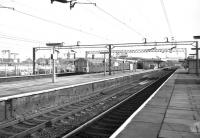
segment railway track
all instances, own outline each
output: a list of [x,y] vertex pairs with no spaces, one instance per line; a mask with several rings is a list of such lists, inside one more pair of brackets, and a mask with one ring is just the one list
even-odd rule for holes
[[149,96],[170,76],[173,72],[169,72],[171,73],[166,74],[143,89],[134,94],[130,97],[116,105],[112,108],[106,111],[92,120],[84,124],[75,130],[70,133],[63,135],[63,138],[68,138],[66,137],[73,138],[107,138],[113,134],[126,120],[130,116],[136,111]]
[[[85,99],[76,103],[71,103],[73,104],[63,106],[58,108],[49,110],[41,113],[36,116],[33,116],[17,122],[14,122],[3,125],[0,126],[0,138],[4,138],[13,137],[20,138],[24,137],[28,138],[37,137],[59,137],[64,135],[62,134],[70,133],[81,125],[102,113],[103,112],[111,108],[115,105],[122,101],[133,94],[135,94],[139,91],[154,83],[159,78],[166,75],[166,71],[155,74],[153,78],[145,78],[132,82],[128,84],[125,84],[117,88],[114,88],[109,90],[103,91],[96,95],[87,99]],[[123,116],[127,116],[126,112],[122,111]],[[121,122],[125,119],[121,118]],[[114,117],[115,119],[115,116],[110,116],[111,118]],[[115,122],[110,121],[113,123]]]

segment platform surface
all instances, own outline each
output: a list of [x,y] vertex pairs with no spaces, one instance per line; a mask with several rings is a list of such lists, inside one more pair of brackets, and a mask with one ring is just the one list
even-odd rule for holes
[[104,77],[104,74],[102,73],[91,74],[77,75],[61,77],[57,77],[55,83],[52,83],[52,79],[50,78],[46,78],[30,80],[15,81],[11,82],[0,83],[0,98],[7,97],[5,96],[10,96],[20,94],[33,92],[51,89],[67,86],[76,85],[86,83],[90,83],[96,81],[104,80],[105,79],[109,79],[117,77],[129,75],[133,74],[137,74],[142,72],[151,71],[149,70],[144,71],[142,70],[138,70],[135,72],[121,72],[121,71],[116,73],[116,72],[112,73],[112,75],[108,75],[108,72]]
[[117,134],[116,138],[200,138],[200,77],[195,75],[187,74],[185,70],[179,69],[166,82],[155,94],[151,100],[133,117],[132,117],[130,122]]

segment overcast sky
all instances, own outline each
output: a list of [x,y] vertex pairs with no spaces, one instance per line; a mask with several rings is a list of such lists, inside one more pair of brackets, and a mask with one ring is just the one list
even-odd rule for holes
[[[0,50],[10,49],[13,52],[19,53],[22,58],[32,57],[32,47],[45,46],[45,42],[65,42],[66,45],[76,44],[76,42],[80,40],[80,44],[112,43],[137,42],[143,42],[143,38],[146,37],[148,41],[164,41],[165,36],[170,38],[173,36],[177,41],[182,40],[193,40],[193,35],[200,35],[200,0],[79,0],[79,2],[93,2],[97,4],[97,6],[91,5],[83,5],[77,4],[71,11],[68,4],[55,2],[51,5],[50,0],[0,0],[0,6],[13,7],[15,10],[0,8]],[[162,10],[165,9],[166,13]]]

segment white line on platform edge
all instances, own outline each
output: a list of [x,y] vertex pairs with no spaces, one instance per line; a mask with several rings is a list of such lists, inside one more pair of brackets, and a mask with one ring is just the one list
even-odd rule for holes
[[116,138],[116,135],[117,137],[120,133],[121,132],[125,129],[125,128],[131,121],[143,108],[155,95],[162,87],[172,76],[173,74],[174,76],[175,71],[160,87],[144,102],[130,117],[114,132],[109,138]]

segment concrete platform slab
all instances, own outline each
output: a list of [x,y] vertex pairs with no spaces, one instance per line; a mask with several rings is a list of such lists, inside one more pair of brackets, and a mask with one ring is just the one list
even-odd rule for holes
[[172,95],[169,93],[158,93],[153,97],[170,97]]
[[197,111],[194,111],[182,110],[168,109],[165,117],[170,118],[184,119],[193,120],[199,120],[200,118]]
[[161,108],[150,106],[145,106],[143,109],[144,112],[150,112],[154,113],[163,114],[165,113],[165,108]]
[[176,100],[184,101],[188,101],[190,99],[190,95],[189,97],[187,96],[188,97],[184,96],[186,97],[181,96],[177,96],[173,95],[173,98],[172,96],[171,101],[178,101]]
[[163,101],[159,99],[156,99],[151,101],[146,105],[160,105],[158,106],[166,107],[168,103],[167,104],[166,100]]
[[180,132],[192,132],[191,127],[188,127],[188,125],[179,124],[173,123],[163,123],[161,130],[175,131]]
[[172,98],[171,101],[170,105],[174,106],[172,105],[174,104],[181,103],[185,103],[186,104],[190,103],[191,99],[190,101],[190,98],[184,98],[180,97],[182,98],[176,97]]
[[163,124],[165,123],[172,124],[182,125],[189,128],[187,129],[191,129],[191,132],[193,132],[194,130],[194,128],[198,130],[195,130],[196,131],[194,132],[199,132],[200,126],[194,124],[198,124],[200,122],[196,120],[184,119],[179,119],[175,118],[177,119],[173,118],[165,118]]
[[139,122],[134,122],[130,124],[129,124],[124,131],[121,131],[123,132],[119,134],[116,138],[156,138],[158,134],[157,132],[158,132],[160,128],[160,124],[155,123]]
[[183,101],[181,102],[174,102],[170,103],[169,108],[174,107],[172,108],[183,109],[192,109],[193,107],[194,106],[190,104]]
[[182,98],[187,98],[189,95],[190,94],[186,91],[177,91],[176,89],[176,93],[173,94],[174,99],[175,97]]
[[160,108],[166,110],[167,107],[165,106],[154,105],[146,104],[145,108],[146,107],[155,108]]
[[161,123],[164,116],[164,114],[160,113],[150,112],[146,111],[142,111],[138,113],[133,119],[134,123],[136,121],[144,122],[155,123]]
[[196,133],[198,134],[193,133],[183,132],[173,131],[165,130],[161,130],[161,131],[158,138],[199,138],[200,136],[200,134]]
[[192,108],[188,108],[182,107],[178,106],[180,107],[172,106],[167,107],[170,109],[181,110],[192,111],[196,111]]

